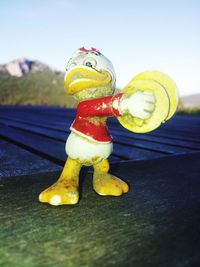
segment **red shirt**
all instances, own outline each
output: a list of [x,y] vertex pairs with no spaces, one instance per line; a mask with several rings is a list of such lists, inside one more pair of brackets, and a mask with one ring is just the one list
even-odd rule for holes
[[104,117],[119,116],[121,115],[119,109],[118,110],[120,100],[123,95],[124,94],[120,93],[114,96],[111,96],[83,101],[78,104],[76,117],[70,128],[73,131],[88,138],[98,142],[103,142],[108,143],[112,142],[112,137],[109,133],[105,122],[100,121],[102,120],[96,121],[99,123],[95,123],[90,119],[93,117]]

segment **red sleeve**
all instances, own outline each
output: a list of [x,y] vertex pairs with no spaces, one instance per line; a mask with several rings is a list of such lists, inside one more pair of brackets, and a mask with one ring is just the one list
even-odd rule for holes
[[83,117],[102,116],[120,116],[119,106],[120,100],[124,94],[120,93],[114,96],[102,97],[104,98],[98,98],[90,100],[83,101],[78,104],[77,109],[77,115]]

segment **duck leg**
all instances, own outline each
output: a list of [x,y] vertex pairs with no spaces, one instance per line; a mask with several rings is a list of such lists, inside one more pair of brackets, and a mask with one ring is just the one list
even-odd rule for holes
[[103,195],[119,196],[123,194],[128,192],[129,188],[128,184],[123,181],[120,179],[108,173],[109,169],[109,164],[108,160],[102,160],[100,163],[93,165],[94,169],[93,182],[93,188],[97,194],[98,193],[100,195],[105,196]]
[[79,173],[81,168],[81,164],[79,162],[68,157],[62,172],[57,182],[55,183],[51,186],[40,193],[39,197],[39,201],[41,202],[48,203],[55,206],[59,205],[70,204],[76,204],[79,200],[79,193],[78,189],[79,183]]

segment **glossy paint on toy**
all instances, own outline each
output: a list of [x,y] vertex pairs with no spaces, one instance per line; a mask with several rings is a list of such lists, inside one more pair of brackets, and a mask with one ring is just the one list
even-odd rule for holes
[[162,73],[158,72],[145,72],[138,75],[129,82],[120,93],[115,94],[116,75],[112,63],[95,48],[88,48],[82,47],[73,53],[67,64],[64,85],[65,91],[75,97],[79,103],[77,107],[77,111],[75,119],[70,128],[71,132],[66,143],[66,152],[68,156],[62,172],[57,182],[42,192],[39,197],[39,200],[44,203],[48,203],[54,206],[68,204],[77,204],[79,200],[79,173],[82,165],[93,166],[94,170],[93,179],[93,188],[96,193],[102,196],[119,196],[128,192],[129,188],[127,183],[109,173],[109,165],[108,158],[112,151],[113,146],[112,142],[112,138],[109,133],[106,124],[107,118],[115,116],[124,127],[131,131],[141,133],[151,131],[167,120],[174,114],[178,100],[176,87],[169,77]]

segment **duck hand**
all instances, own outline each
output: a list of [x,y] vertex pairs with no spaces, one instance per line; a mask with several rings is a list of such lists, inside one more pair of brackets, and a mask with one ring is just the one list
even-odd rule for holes
[[153,94],[149,93],[150,92],[137,91],[137,92],[128,97],[125,95],[123,96],[121,101],[120,104],[120,111],[122,115],[126,114],[130,114],[134,117],[136,117],[142,119],[148,119],[152,114],[155,108],[155,104],[156,100]]

